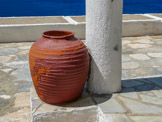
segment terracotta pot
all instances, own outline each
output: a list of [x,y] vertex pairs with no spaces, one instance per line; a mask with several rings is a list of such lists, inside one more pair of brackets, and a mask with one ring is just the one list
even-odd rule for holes
[[43,33],[41,38],[34,43],[31,48],[29,53],[29,57],[30,69],[33,82],[35,88],[37,93],[41,100],[47,103],[52,104],[56,104],[68,102],[72,101],[80,97],[84,88],[85,82],[87,78],[89,67],[89,56],[88,51],[86,47],[83,42],[75,38],[73,32],[63,31],[48,31]]

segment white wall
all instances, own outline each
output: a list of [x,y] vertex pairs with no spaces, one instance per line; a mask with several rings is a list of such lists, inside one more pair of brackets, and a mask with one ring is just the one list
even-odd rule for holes
[[[34,41],[40,38],[42,32],[49,30],[55,30],[53,29],[60,30],[64,30],[73,31],[76,33],[76,37],[80,38],[81,39],[85,39],[85,22],[76,22],[69,17],[63,17],[68,20],[69,20],[69,23],[55,23],[49,24],[51,23],[37,24],[28,24],[10,25],[0,25],[0,42],[11,42],[30,41]],[[147,16],[151,18],[147,20],[124,20],[123,23],[122,36],[135,36],[154,35],[158,35],[162,34],[162,18],[156,17],[152,15],[147,14],[143,14],[143,16]]]
[[78,25],[73,24],[65,23],[67,24],[62,23],[60,24],[40,24],[24,25],[5,25],[7,26],[1,25],[0,28],[0,42],[13,42],[30,41],[35,41],[41,37],[41,35],[44,31],[51,30],[64,30],[71,31],[75,32],[75,36],[80,39],[84,39],[85,37],[85,24],[76,24]]

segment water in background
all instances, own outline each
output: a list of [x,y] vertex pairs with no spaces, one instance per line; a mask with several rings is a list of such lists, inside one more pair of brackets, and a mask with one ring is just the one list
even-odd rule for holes
[[[0,0],[0,17],[22,16],[59,16],[63,15],[67,16],[78,15],[85,15],[85,0]],[[162,0],[124,0],[124,6],[123,13],[126,14],[148,13],[162,13]]]
[[136,14],[151,13],[162,13],[162,0],[124,0],[124,4],[123,13],[128,14]]
[[85,13],[85,0],[0,0],[0,15],[1,17],[16,16],[52,16],[69,15],[84,15]]

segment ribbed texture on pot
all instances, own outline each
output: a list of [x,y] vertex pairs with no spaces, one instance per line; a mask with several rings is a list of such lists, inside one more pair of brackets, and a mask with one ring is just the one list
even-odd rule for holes
[[51,39],[42,37],[42,38],[35,42],[32,46],[30,50],[29,57],[29,59],[31,74],[36,91],[38,95],[44,102],[52,104],[56,104],[68,102],[72,101],[76,99],[81,96],[87,77],[89,68],[89,58],[88,51],[82,41],[78,40],[74,38],[69,40],[63,39]]

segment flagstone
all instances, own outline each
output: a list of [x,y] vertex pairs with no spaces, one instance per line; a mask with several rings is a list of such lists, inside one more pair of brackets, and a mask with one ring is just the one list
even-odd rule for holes
[[125,105],[126,106],[130,109],[132,114],[162,114],[162,109],[160,107],[152,105],[153,104],[147,104],[139,102],[137,102],[137,101],[122,97],[119,97],[123,102]]

